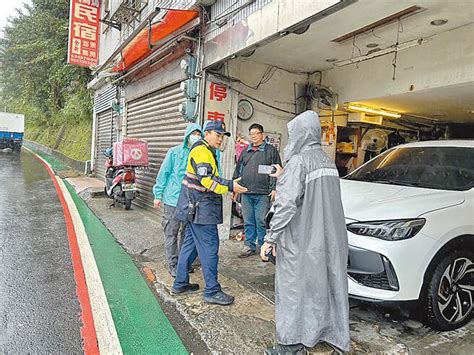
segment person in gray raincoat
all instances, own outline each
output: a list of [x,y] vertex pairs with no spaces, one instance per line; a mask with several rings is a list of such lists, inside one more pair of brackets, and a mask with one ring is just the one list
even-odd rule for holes
[[288,123],[289,140],[284,152],[284,159],[287,163],[277,181],[276,191],[275,210],[261,253],[262,259],[268,259],[265,255],[272,247],[277,256],[275,276],[275,310],[277,347],[273,348],[273,353],[297,353],[320,342],[325,342],[343,351],[350,351],[348,290],[347,279],[348,240],[342,203],[340,193],[339,177],[335,165],[323,151],[321,147],[321,129],[318,115],[312,111],[306,111]]

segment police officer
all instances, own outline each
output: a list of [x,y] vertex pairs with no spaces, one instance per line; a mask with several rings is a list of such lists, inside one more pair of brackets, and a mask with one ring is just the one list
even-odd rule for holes
[[185,177],[183,181],[176,211],[176,218],[187,222],[184,240],[183,240],[178,260],[177,275],[171,290],[172,294],[181,294],[198,290],[200,285],[190,283],[188,271],[196,257],[199,256],[201,262],[203,275],[205,281],[204,302],[222,305],[228,305],[234,303],[234,297],[223,292],[218,281],[218,259],[219,241],[217,225],[223,223],[223,214],[222,195],[228,192],[244,193],[248,189],[238,184],[239,179],[229,180],[219,177],[218,166],[216,155],[216,151],[221,145],[225,136],[230,136],[230,132],[226,132],[224,123],[220,121],[211,121],[205,126],[204,137],[192,147],[188,160]]

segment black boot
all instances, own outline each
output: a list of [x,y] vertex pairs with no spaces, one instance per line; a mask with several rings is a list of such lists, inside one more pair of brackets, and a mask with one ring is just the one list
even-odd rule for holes
[[307,354],[305,346],[302,344],[298,344],[286,345],[278,344],[274,346],[266,349],[265,351],[265,355],[303,355]]

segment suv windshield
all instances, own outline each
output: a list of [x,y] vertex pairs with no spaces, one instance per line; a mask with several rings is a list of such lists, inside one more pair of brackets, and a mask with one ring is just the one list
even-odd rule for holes
[[474,149],[465,147],[401,147],[384,152],[343,179],[373,182],[427,188],[449,190],[468,190],[474,186]]

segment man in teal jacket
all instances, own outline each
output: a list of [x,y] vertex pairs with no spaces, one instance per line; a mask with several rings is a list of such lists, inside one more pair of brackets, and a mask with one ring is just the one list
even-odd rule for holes
[[175,218],[175,211],[181,189],[182,182],[185,175],[188,157],[191,147],[202,137],[202,131],[200,125],[193,123],[189,123],[186,129],[183,144],[173,147],[168,151],[157,175],[155,184],[153,188],[154,198],[154,207],[159,208],[163,203],[164,211],[164,216],[162,224],[164,230],[165,244],[165,252],[170,274],[175,278],[179,249],[178,235],[180,228],[184,234],[184,226],[182,222]]

